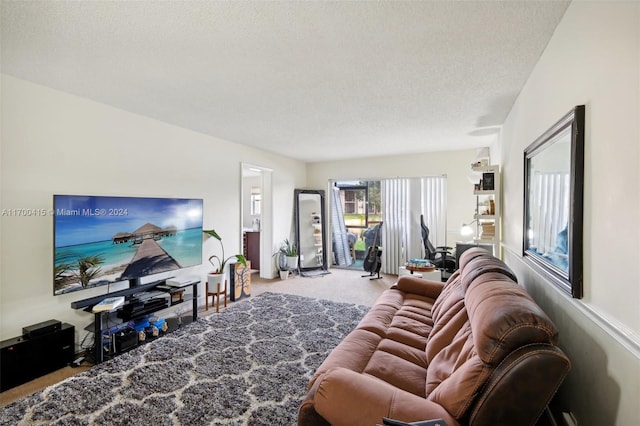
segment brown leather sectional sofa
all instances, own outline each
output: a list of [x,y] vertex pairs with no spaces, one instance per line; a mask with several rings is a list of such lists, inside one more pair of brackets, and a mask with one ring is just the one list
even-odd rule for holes
[[461,256],[460,267],[445,284],[410,276],[401,276],[393,287],[385,292],[357,326],[331,353],[318,369],[309,384],[308,393],[299,410],[298,425],[370,426],[381,424],[384,417],[410,422],[432,419],[442,419],[449,425],[531,425],[535,423],[570,369],[570,361],[557,346],[557,331],[553,323],[516,281],[515,275],[505,264],[482,249],[470,249]]

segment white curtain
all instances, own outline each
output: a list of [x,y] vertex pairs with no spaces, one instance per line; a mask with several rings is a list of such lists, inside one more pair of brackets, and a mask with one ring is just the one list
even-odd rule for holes
[[536,231],[531,245],[535,245],[538,253],[543,254],[555,251],[556,242],[556,238],[559,232],[563,230],[568,223],[569,201],[570,188],[569,181],[569,174],[565,172],[535,172],[533,182],[533,197],[530,210],[531,214],[531,228]]
[[422,187],[422,204],[421,209],[426,224],[430,229],[429,239],[435,247],[447,245],[446,224],[447,188],[447,183],[446,176],[434,176],[432,177],[425,177],[421,179]]
[[416,198],[411,196],[419,186],[419,179],[398,178],[381,180],[381,197],[383,226],[382,231],[382,254],[381,259],[382,263],[381,272],[398,275],[399,262],[405,262],[407,258],[406,254],[409,249],[410,242],[411,200]]
[[382,225],[382,272],[392,274],[398,274],[399,268],[411,258],[424,256],[420,225],[420,215],[423,214],[431,232],[430,239],[434,245],[446,245],[446,176],[437,177],[385,179],[381,181]]

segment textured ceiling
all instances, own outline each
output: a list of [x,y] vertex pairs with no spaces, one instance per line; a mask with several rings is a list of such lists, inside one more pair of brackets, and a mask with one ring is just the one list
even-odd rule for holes
[[75,2],[59,1],[1,1],[1,66],[4,73],[213,136],[308,161],[475,148],[490,144],[566,9],[567,1],[258,1],[162,1]]

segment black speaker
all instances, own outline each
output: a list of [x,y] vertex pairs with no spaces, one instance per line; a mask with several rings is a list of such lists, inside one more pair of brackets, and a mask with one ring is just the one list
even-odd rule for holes
[[62,325],[60,321],[53,319],[47,321],[25,327],[23,327],[23,338],[30,338],[60,330]]
[[27,338],[23,336],[0,342],[0,393],[4,391],[66,366],[73,362],[75,353],[74,347],[75,339],[75,327],[64,322],[59,329]]

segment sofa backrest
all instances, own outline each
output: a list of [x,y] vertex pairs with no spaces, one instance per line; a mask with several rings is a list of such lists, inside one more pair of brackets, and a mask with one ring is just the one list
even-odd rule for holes
[[430,364],[438,353],[450,344],[458,331],[467,320],[467,315],[464,306],[464,291],[461,284],[460,273],[458,269],[450,278],[445,285],[440,295],[435,301],[432,310],[433,327],[431,332],[428,337],[425,351],[426,355],[427,363]]
[[456,418],[463,419],[469,415],[471,407],[476,402],[493,373],[510,354],[530,345],[556,345],[557,330],[548,317],[515,281],[513,272],[502,262],[481,249],[471,249],[462,254],[460,271],[448,281],[441,295],[435,302],[433,311],[434,327],[430,335],[425,349],[428,363],[427,376],[425,387],[427,398],[441,405]]
[[460,258],[460,268],[449,278],[440,295],[434,303],[432,310],[433,329],[428,340],[426,350],[427,361],[429,362],[445,347],[450,344],[460,328],[463,322],[467,320],[467,316],[464,306],[464,298],[465,292],[471,282],[482,275],[494,272],[503,273],[515,281],[515,274],[501,261],[482,248],[473,248],[464,252]]

